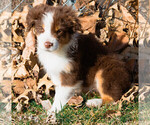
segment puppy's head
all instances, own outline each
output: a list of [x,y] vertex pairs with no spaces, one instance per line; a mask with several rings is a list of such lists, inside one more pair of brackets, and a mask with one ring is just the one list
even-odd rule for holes
[[54,50],[59,50],[69,43],[70,40],[72,35],[78,30],[81,30],[81,26],[75,12],[73,11],[71,7],[64,6],[64,7],[61,6],[57,7],[53,7],[46,5],[45,5],[42,4],[35,7],[30,10],[27,16],[26,22],[28,27],[27,30],[29,31],[33,26],[35,33],[35,34],[37,37],[37,47],[40,49],[45,50],[51,52],[56,51]]

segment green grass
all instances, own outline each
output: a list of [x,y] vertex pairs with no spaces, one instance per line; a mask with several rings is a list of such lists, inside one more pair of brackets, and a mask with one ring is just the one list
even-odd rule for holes
[[[138,102],[136,99],[135,101],[128,104],[124,104],[124,105],[121,111],[121,116],[117,116],[112,113],[113,112],[117,112],[118,110],[118,104],[112,105],[114,104],[105,105],[98,109],[99,108],[89,108],[85,106],[85,104],[84,103],[81,107],[77,108],[66,105],[61,112],[60,111],[57,115],[58,124],[63,125],[104,125],[102,124],[112,125],[133,124],[133,125],[138,124]],[[30,102],[30,106],[25,109],[20,113],[17,113],[15,109],[13,108],[12,115],[13,121],[14,119],[14,124],[21,125],[42,125],[46,124],[46,111],[44,110],[43,109],[41,105],[37,105],[34,101],[34,100]]]
[[145,100],[145,101],[139,103],[139,122],[144,125],[144,124],[149,125],[150,125],[150,95],[148,95]]

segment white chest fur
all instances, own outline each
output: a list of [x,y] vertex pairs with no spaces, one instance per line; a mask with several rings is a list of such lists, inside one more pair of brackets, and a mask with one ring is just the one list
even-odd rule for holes
[[65,67],[66,68],[70,61],[65,55],[66,54],[62,54],[60,55],[55,53],[47,52],[49,51],[44,51],[40,49],[39,48],[37,52],[38,54],[39,60],[44,67],[44,68],[48,74],[55,85],[59,85],[61,84],[60,81],[61,83],[60,77],[60,73],[63,71],[65,71]]

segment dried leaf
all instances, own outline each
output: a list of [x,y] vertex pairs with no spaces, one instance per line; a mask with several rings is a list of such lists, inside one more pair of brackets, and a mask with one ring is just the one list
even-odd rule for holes
[[45,109],[47,111],[51,109],[51,104],[50,100],[46,99],[48,100],[41,100],[41,102],[43,109]]
[[37,82],[35,78],[34,79],[32,78],[28,78],[24,80],[24,81],[28,87],[29,89],[33,89],[35,92],[37,89],[36,82],[37,84]]
[[22,36],[18,36],[18,34],[13,30],[15,29],[12,29],[13,39],[13,41],[20,42],[24,42],[24,40]]
[[121,116],[121,112],[119,111],[113,110],[109,110],[104,114],[108,117],[112,117],[111,118],[115,116],[116,117]]
[[53,85],[52,81],[48,80],[48,75],[46,73],[45,76],[39,80],[37,90],[38,90],[43,86],[47,87],[45,88],[45,92],[48,96],[49,95],[49,91],[50,89],[54,84]]
[[29,7],[28,6],[24,6],[23,11],[21,13],[21,17],[19,21],[19,22],[23,24],[24,27],[27,27],[26,21],[26,17],[28,13],[29,9]]
[[12,94],[10,95],[1,101],[3,103],[7,103],[11,102],[12,98],[13,100],[13,95]]
[[6,111],[7,112],[11,112],[11,109],[12,105],[11,100],[10,103],[9,101],[5,107]]
[[9,12],[4,11],[4,13],[3,11],[0,17],[0,27],[1,39],[0,37],[1,41],[10,42],[11,42],[11,29],[10,25],[9,20],[11,16],[11,13]]
[[20,103],[18,103],[16,107],[15,107],[17,111],[17,112],[21,112],[23,107],[24,106]]
[[15,94],[19,94],[19,95],[23,93],[25,90],[25,85],[23,81],[19,80],[14,80],[12,83],[13,86],[16,86],[12,88],[14,89],[13,90]]
[[135,23],[135,19],[133,17],[126,8],[121,5],[120,4],[120,8],[122,12],[123,18],[123,20],[128,21],[131,23]]
[[95,33],[96,21],[99,17],[98,16],[99,13],[97,11],[94,15],[82,17],[79,18],[80,21],[82,26],[82,30],[84,31],[88,31],[92,33]]
[[81,106],[82,101],[83,103],[83,98],[80,96],[74,96],[68,101],[68,105],[73,106]]
[[7,68],[3,67],[1,63],[0,66],[0,81],[3,80],[3,76],[4,74],[7,70]]
[[15,77],[20,78],[27,78],[25,77],[29,76],[29,74],[27,70],[26,69],[24,64],[20,64],[18,67],[19,67],[18,71],[15,73]]
[[46,4],[46,0],[34,0],[33,7],[34,7],[40,4]]
[[0,24],[2,24],[4,20],[8,20],[11,16],[12,15],[11,12],[5,11],[3,11],[0,16]]
[[129,39],[126,33],[124,32],[115,32],[110,35],[111,37],[111,39],[108,45],[109,50],[112,52],[120,52],[125,49],[128,45]]
[[29,59],[29,58],[32,52],[34,55],[35,51],[35,34],[34,36],[32,29],[27,35],[26,39],[25,40],[25,47],[23,51],[22,57],[24,58],[22,59]]
[[33,74],[36,79],[38,79],[39,75],[39,70],[40,70],[38,65],[36,64],[33,69],[32,72],[33,70]]
[[15,72],[16,74],[17,68],[9,67],[5,73],[4,75],[5,79],[6,77],[9,78],[13,79],[14,77]]
[[[11,93],[11,81],[7,80],[6,80],[4,81],[3,81],[2,85],[3,83],[4,87],[2,87],[2,91],[5,95],[6,94],[10,95]],[[4,84],[5,84],[5,85],[4,86]]]
[[146,85],[144,87],[139,90],[139,101],[141,102],[146,100],[146,97],[148,100],[148,96],[150,93],[150,86]]
[[21,101],[22,103],[27,104],[29,103],[27,102],[31,99],[35,99],[36,97],[36,92],[34,90],[30,89],[26,89],[24,92],[15,99],[12,101],[15,103],[17,103]]
[[123,102],[127,101],[126,102],[128,103],[132,101],[137,97],[138,93],[138,89],[139,89],[138,85],[135,84],[130,90],[123,95],[119,101],[119,109],[121,109],[123,105]]

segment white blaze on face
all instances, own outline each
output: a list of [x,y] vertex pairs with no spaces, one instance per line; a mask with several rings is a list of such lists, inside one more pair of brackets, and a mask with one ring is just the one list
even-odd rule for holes
[[[37,36],[37,43],[38,41],[37,45],[39,49],[46,50],[51,52],[56,50],[57,49],[59,45],[57,40],[56,39],[52,34],[51,32],[51,28],[52,26],[54,13],[52,12],[47,12],[49,13],[45,13],[43,16],[42,22],[44,26],[44,32]],[[48,41],[54,45],[49,48],[46,48],[44,44],[46,43],[44,42],[47,42]]]

